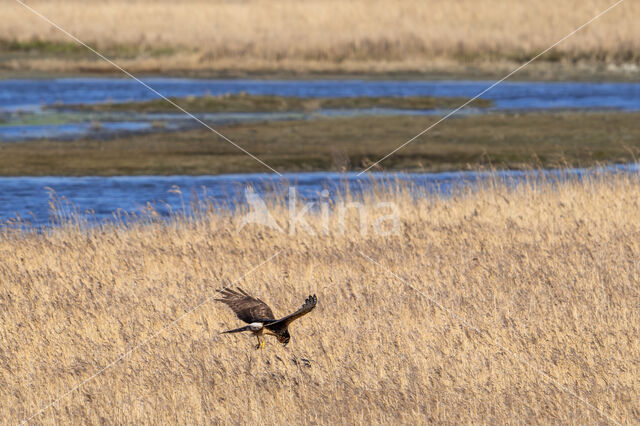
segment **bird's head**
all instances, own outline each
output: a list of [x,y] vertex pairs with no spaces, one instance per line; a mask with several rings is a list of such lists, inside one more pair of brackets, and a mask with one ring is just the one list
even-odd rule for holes
[[283,346],[284,348],[289,342],[291,337],[287,329],[282,334],[278,335],[278,340]]

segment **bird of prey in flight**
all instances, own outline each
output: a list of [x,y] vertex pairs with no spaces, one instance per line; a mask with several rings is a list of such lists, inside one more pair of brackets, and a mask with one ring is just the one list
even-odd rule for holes
[[315,308],[317,301],[316,295],[310,295],[300,309],[291,314],[279,319],[275,319],[271,308],[259,298],[252,297],[239,287],[235,290],[227,287],[217,290],[222,297],[214,299],[221,302],[229,306],[239,319],[249,324],[249,325],[235,329],[225,331],[222,333],[234,333],[246,331],[250,331],[258,338],[258,343],[256,349],[264,348],[265,342],[263,334],[276,336],[279,342],[285,347],[290,341],[290,335],[288,329],[289,324],[293,321],[308,313]]

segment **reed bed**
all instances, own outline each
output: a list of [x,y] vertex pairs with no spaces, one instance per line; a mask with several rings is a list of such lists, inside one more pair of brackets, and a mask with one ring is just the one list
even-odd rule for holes
[[[88,227],[69,216],[56,226],[37,231],[4,227],[0,235],[0,417],[9,424],[28,419],[34,423],[263,423],[267,424],[350,423],[637,423],[640,419],[640,350],[639,329],[640,183],[634,175],[526,183],[514,187],[495,182],[448,195],[415,197],[403,184],[380,187],[360,200],[347,193],[306,216],[309,227],[290,233],[288,204],[280,196],[267,202],[271,214],[282,230],[251,224],[238,228],[246,211],[224,212],[209,208],[192,217],[178,212],[169,222],[153,218]],[[226,308],[211,301],[217,288],[234,284],[270,303],[278,315],[297,309],[309,293],[318,295],[318,308],[292,325],[292,342],[285,348],[269,339],[265,350],[256,351],[252,336],[218,334],[240,322]],[[357,200],[369,217],[363,230],[359,208],[349,207],[340,227],[339,206]],[[388,210],[380,209],[380,202],[394,203],[398,227],[394,233]]]
[[[462,69],[470,65],[487,67],[522,62],[548,47],[613,3],[607,0],[527,1],[512,2],[503,0],[402,0],[391,2],[380,0],[316,0],[301,2],[292,0],[202,1],[84,1],[37,0],[28,2],[31,6],[84,41],[119,59],[119,63],[138,71],[210,70],[348,72],[420,71],[436,69]],[[10,53],[0,65],[7,69],[16,69],[111,71],[109,64],[94,58],[64,35],[14,1],[0,0],[3,24],[0,28],[0,47]],[[549,63],[624,66],[639,64],[640,30],[636,23],[640,8],[637,2],[627,1],[561,44],[540,61]],[[25,57],[10,52],[40,52]]]

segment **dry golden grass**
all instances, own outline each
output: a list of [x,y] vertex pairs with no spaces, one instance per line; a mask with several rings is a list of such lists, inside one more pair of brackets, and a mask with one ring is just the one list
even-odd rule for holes
[[[137,71],[222,70],[357,71],[361,72],[418,71],[459,66],[521,62],[549,46],[612,4],[612,0],[532,0],[515,2],[504,0],[401,0],[392,2],[381,0],[315,0],[302,2],[295,0],[204,1],[85,1],[37,0],[28,3],[77,37],[119,58],[119,63]],[[610,64],[638,63],[640,49],[639,2],[627,1],[560,45],[541,60]],[[70,42],[68,38],[12,0],[0,0],[3,22],[0,28],[0,41],[28,43],[34,40],[60,42]],[[110,65],[90,57],[59,54],[18,57],[3,61],[3,68],[57,70],[111,70]]]
[[[498,185],[448,198],[413,199],[403,190],[391,193],[379,190],[364,201],[372,220],[376,218],[376,201],[389,199],[399,205],[400,233],[394,236],[361,235],[356,217],[351,217],[341,235],[331,215],[328,235],[323,235],[321,216],[308,219],[318,235],[289,235],[252,225],[236,232],[240,217],[211,212],[195,220],[113,226],[87,230],[71,224],[37,235],[5,229],[0,235],[0,417],[11,424],[30,416],[53,400],[63,397],[32,420],[38,423],[326,423],[524,423],[637,423],[640,419],[640,350],[638,314],[640,267],[640,184],[635,177],[610,177],[578,183],[524,185],[511,189]],[[318,294],[318,308],[292,326],[292,341],[286,349],[268,339],[265,351],[255,351],[253,336],[217,334],[239,323],[226,307],[209,302],[142,344],[166,324],[213,295],[215,289],[233,282],[272,304],[277,315],[298,307],[309,293]],[[135,351],[67,396],[64,391],[88,378],[132,347]],[[271,213],[285,227],[287,213],[282,206],[274,206]],[[240,280],[241,276],[276,253],[280,254]],[[380,263],[382,268],[363,257],[360,252]]]

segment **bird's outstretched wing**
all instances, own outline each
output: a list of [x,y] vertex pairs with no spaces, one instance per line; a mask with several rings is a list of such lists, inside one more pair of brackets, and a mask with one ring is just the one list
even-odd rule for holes
[[238,286],[236,291],[230,288],[224,288],[217,290],[221,295],[221,298],[216,298],[215,300],[222,302],[229,306],[237,316],[241,320],[247,323],[260,322],[265,322],[265,320],[273,320],[274,318],[272,310],[266,303],[259,299],[249,295]]
[[305,301],[303,305],[299,310],[276,321],[269,323],[267,327],[269,328],[276,327],[278,328],[283,327],[287,327],[291,322],[304,315],[308,313],[315,308],[317,303],[317,299],[316,295],[310,295]]

